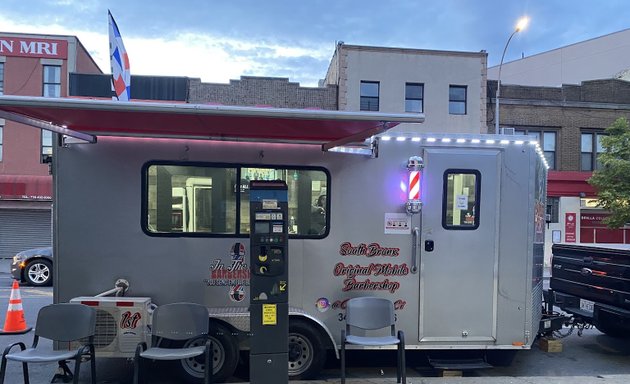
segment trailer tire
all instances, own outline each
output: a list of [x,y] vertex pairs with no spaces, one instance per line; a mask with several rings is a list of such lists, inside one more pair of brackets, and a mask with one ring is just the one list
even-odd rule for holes
[[288,372],[290,380],[301,380],[313,378],[322,370],[326,360],[326,349],[323,340],[324,335],[318,328],[309,322],[297,319],[295,320],[291,319],[289,323],[288,348],[289,361]]
[[[213,346],[213,353],[212,357],[213,361],[213,382],[222,382],[234,375],[239,359],[239,349],[237,340],[226,326],[216,323],[211,323],[209,336]],[[203,355],[195,358],[183,359],[175,362],[175,366],[178,371],[179,376],[187,382],[195,384],[203,383],[205,369]],[[204,344],[204,340],[199,338],[189,340],[185,342],[184,347],[199,346]]]

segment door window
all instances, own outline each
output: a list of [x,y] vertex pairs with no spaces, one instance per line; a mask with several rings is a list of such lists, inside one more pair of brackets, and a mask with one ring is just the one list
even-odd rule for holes
[[448,170],[444,173],[443,200],[443,207],[442,224],[443,228],[451,230],[470,230],[478,228],[479,224],[479,211],[480,188],[481,176],[478,170]]

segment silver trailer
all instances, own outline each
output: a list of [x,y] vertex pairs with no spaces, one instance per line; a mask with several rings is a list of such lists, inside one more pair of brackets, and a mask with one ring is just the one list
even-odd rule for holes
[[[327,349],[337,349],[346,300],[358,296],[383,296],[395,302],[398,327],[404,331],[408,349],[497,351],[529,349],[537,334],[541,313],[546,184],[546,165],[538,144],[523,136],[402,134],[388,138],[386,130],[399,122],[422,122],[422,116],[137,103],[7,97],[0,98],[0,116],[57,132],[58,143],[53,154],[54,195],[54,302],[77,301],[99,306],[99,356],[132,356],[136,341],[147,339],[152,306],[183,300],[205,304],[209,309],[215,344],[214,373],[223,379],[233,374],[241,350],[247,350],[249,262],[249,232],[248,184],[251,179],[282,179],[288,184],[290,224],[289,251],[290,288],[289,372],[292,378],[313,376],[323,367]],[[181,363],[182,373],[200,377],[204,366],[192,359]],[[108,293],[125,294],[119,305],[112,298],[88,297],[110,289],[116,281],[117,288]]]

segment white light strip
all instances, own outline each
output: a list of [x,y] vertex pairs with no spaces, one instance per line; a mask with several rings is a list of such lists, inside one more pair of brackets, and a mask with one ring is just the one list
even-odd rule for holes
[[382,136],[382,140],[384,141],[388,141],[392,139],[391,138],[390,136]]
[[401,142],[407,140],[405,139],[407,138],[400,136],[396,138],[396,141]]
[[413,137],[412,140],[412,142],[420,142],[421,140],[421,138],[419,137]]
[[447,143],[451,142],[451,139],[449,138],[442,138],[441,141],[445,143]]
[[476,144],[478,144],[482,141],[479,139],[473,139],[472,138],[471,143]]
[[434,138],[429,137],[431,138],[427,138],[427,142],[436,142],[436,139]]
[[458,143],[465,143],[466,141],[465,139],[461,138],[460,138],[455,141]]
[[485,141],[487,145],[488,144],[494,144],[495,142],[495,140],[490,139]]

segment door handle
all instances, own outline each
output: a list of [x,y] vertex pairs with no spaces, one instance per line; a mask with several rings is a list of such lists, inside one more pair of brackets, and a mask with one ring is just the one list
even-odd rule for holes
[[418,247],[420,235],[420,231],[419,227],[414,227],[413,231],[412,232],[412,247],[411,268],[410,270],[412,274],[418,273],[417,272],[417,259]]

